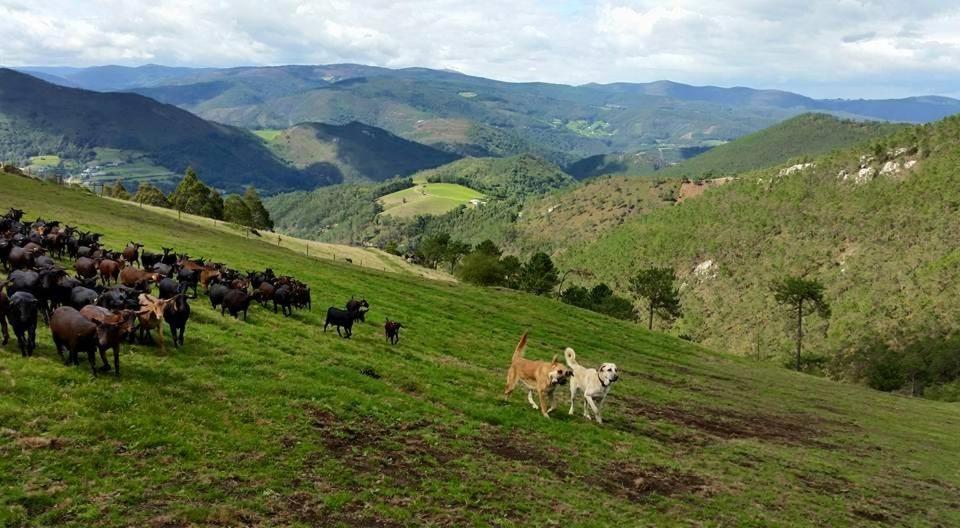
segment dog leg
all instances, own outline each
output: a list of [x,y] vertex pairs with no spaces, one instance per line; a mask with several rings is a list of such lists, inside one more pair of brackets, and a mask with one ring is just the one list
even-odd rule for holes
[[590,398],[584,392],[583,411],[583,416],[589,420],[593,420],[588,411],[588,406],[587,402]]
[[570,384],[570,408],[568,414],[572,416],[574,414],[575,406],[575,399],[577,390],[576,383],[575,379],[571,379]]
[[[538,405],[536,403],[533,398],[533,391],[528,389],[528,400],[534,410],[539,409]],[[541,398],[541,404],[542,402],[542,396]]]
[[512,366],[508,371],[506,384],[503,395],[504,399],[508,399],[508,398],[515,388],[517,384],[517,380],[514,376],[514,371]]
[[598,423],[602,423],[602,420],[600,416],[600,412],[596,404],[593,399],[587,396],[586,401],[590,406],[593,412],[595,418]]
[[540,402],[540,408],[541,412],[544,417],[549,418],[549,411],[547,407],[546,397],[542,390],[538,390],[538,394]]

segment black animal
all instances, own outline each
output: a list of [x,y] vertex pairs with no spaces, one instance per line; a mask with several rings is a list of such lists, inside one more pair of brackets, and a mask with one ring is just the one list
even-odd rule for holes
[[181,284],[174,280],[169,278],[165,278],[158,282],[158,295],[160,299],[169,299],[181,292]]
[[238,318],[238,314],[242,311],[244,321],[247,321],[247,313],[252,298],[245,290],[239,289],[230,289],[224,296],[221,308],[221,314],[223,315],[225,311],[229,311],[233,317]]
[[88,305],[95,305],[99,294],[94,290],[81,286],[76,286],[71,290],[69,300],[67,304],[77,310],[79,310]]
[[174,344],[178,348],[184,344],[184,335],[186,325],[191,313],[191,309],[189,305],[185,294],[186,284],[179,285],[183,291],[164,307],[164,318],[169,325]]
[[[328,326],[332,325],[336,327],[339,336],[349,338],[352,336],[352,327],[355,321],[361,318],[362,312],[358,311],[347,311],[331,306],[328,310],[323,332],[327,331]],[[340,332],[343,328],[343,333]]]
[[[60,357],[64,359],[66,364],[79,365],[79,352],[86,352],[91,370],[95,377],[97,373],[95,355],[98,351],[101,335],[106,333],[106,329],[84,317],[80,312],[70,307],[60,307],[52,313],[49,324],[55,346]],[[67,349],[70,357],[64,358],[63,348]],[[103,370],[110,370],[108,366]]]
[[31,357],[36,347],[36,330],[39,302],[35,296],[25,291],[19,291],[10,295],[7,318],[16,335],[21,353],[23,357]]
[[346,310],[350,312],[359,312],[359,318],[358,318],[361,322],[365,322],[365,314],[370,309],[368,302],[364,299],[357,299],[351,298],[346,304]]
[[285,317],[292,315],[292,293],[289,287],[284,285],[274,290],[273,297],[273,303],[274,313],[278,312],[276,307],[280,306],[282,312]]
[[397,344],[399,340],[399,335],[400,329],[404,327],[401,323],[387,319],[386,319],[384,327],[386,339],[393,345]]
[[225,296],[230,289],[227,285],[217,283],[210,286],[208,294],[213,309],[215,309],[223,304]]
[[193,298],[197,298],[197,289],[199,282],[200,270],[183,267],[177,273],[177,281],[183,284],[188,284],[193,291]]

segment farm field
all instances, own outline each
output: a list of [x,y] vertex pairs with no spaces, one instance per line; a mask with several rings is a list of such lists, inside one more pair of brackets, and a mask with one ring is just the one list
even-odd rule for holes
[[419,183],[418,185],[382,197],[378,200],[384,208],[383,214],[397,217],[410,218],[420,215],[440,215],[467,203],[473,199],[484,199],[484,194],[459,184],[445,183]]
[[[154,251],[162,245],[225,262],[238,270],[271,268],[309,283],[315,308],[286,318],[255,306],[246,323],[213,312],[203,297],[196,300],[182,350],[136,345],[122,353],[120,379],[60,364],[45,326],[37,329],[40,345],[35,357],[22,360],[13,342],[0,350],[0,526],[679,526],[955,526],[960,524],[960,444],[960,410],[956,405],[899,397],[753,363],[541,297],[380,272],[314,258],[244,236],[16,176],[0,175],[1,204],[103,233],[106,244],[118,248],[135,238]],[[505,369],[520,333],[530,329],[529,358],[545,359],[571,345],[584,365],[615,361],[623,372],[605,407],[603,426],[567,414],[564,390],[551,420],[541,418],[517,392],[507,401],[500,399]],[[343,304],[352,294],[367,297],[373,309],[349,341],[322,329],[324,308]],[[386,345],[381,326],[386,316],[405,323],[399,346]]]
[[257,129],[250,131],[268,143],[272,141],[278,137],[283,131],[279,129]]
[[54,155],[42,155],[40,156],[34,156],[30,158],[31,166],[37,167],[48,166],[55,166],[59,164],[61,160],[60,156]]

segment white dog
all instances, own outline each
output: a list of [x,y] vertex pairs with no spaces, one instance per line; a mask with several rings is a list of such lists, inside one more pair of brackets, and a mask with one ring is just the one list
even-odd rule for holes
[[574,374],[570,379],[571,404],[569,414],[573,416],[575,405],[575,400],[578,389],[583,391],[584,397],[584,417],[592,419],[586,407],[589,405],[597,422],[602,423],[601,415],[603,403],[611,388],[612,384],[618,380],[619,376],[616,364],[612,363],[603,363],[599,369],[585,368],[577,363],[575,351],[571,348],[565,348],[565,354],[566,362]]

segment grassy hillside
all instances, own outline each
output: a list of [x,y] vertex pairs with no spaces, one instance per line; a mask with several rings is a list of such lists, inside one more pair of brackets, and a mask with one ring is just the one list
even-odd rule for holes
[[[287,319],[254,307],[248,322],[224,318],[197,300],[182,351],[136,346],[123,354],[120,380],[61,365],[43,328],[36,357],[22,360],[9,344],[0,371],[0,523],[10,526],[248,525],[279,526],[539,525],[547,521],[570,526],[699,524],[750,525],[948,526],[960,522],[955,502],[960,486],[960,455],[954,434],[960,422],[957,406],[896,397],[753,364],[549,300],[511,292],[424,281],[312,260],[296,253],[80,193],[10,176],[0,176],[2,202],[105,233],[106,243],[117,247],[133,237],[154,248],[164,245],[221,259],[240,269],[266,267],[295,275],[311,284],[316,308]],[[505,367],[520,332],[531,328],[530,358],[545,358],[569,345],[586,365],[615,360],[624,372],[607,403],[602,427],[559,410],[552,420],[541,419],[516,394],[507,402],[500,400]],[[320,331],[323,308],[359,293],[371,300],[370,322],[359,325],[350,341]],[[408,326],[398,347],[387,346],[380,332],[382,317],[401,319]]]
[[683,176],[691,178],[708,178],[730,175],[780,164],[797,157],[813,157],[849,147],[891,134],[904,126],[871,121],[856,121],[841,119],[825,114],[804,114],[715,148],[664,170],[664,176]]
[[0,159],[17,161],[40,155],[54,155],[82,162],[97,160],[97,148],[113,149],[134,156],[141,156],[175,174],[181,174],[191,164],[205,181],[221,189],[238,190],[249,183],[268,191],[308,188],[328,182],[290,168],[268,150],[259,139],[246,131],[206,121],[171,105],[165,105],[136,94],[100,93],[57,86],[12,70],[0,69]]
[[578,180],[590,179],[599,176],[612,174],[632,176],[647,176],[709,150],[711,146],[695,147],[681,147],[666,145],[659,145],[656,147],[629,153],[615,153],[592,156],[579,160],[566,166],[564,170]]
[[467,158],[418,174],[415,178],[433,183],[458,183],[500,199],[522,199],[528,196],[533,196],[571,185],[574,180],[552,163],[532,155],[526,154],[507,158]]
[[402,218],[413,218],[419,215],[439,215],[466,204],[471,200],[484,198],[483,194],[462,185],[446,183],[421,183],[416,186],[383,196],[378,200],[384,209],[382,214]]
[[302,123],[285,130],[269,141],[270,147],[282,158],[308,173],[322,175],[331,181],[348,183],[368,181],[377,182],[396,177],[406,176],[421,170],[432,168],[454,161],[458,156],[398,137],[384,130],[357,122],[352,122],[341,126],[318,123]]
[[[794,323],[783,308],[777,306],[770,291],[770,282],[786,274],[801,274],[823,281],[834,314],[828,323],[811,316],[804,343],[811,354],[828,359],[827,367],[841,377],[863,377],[865,368],[857,354],[871,343],[884,343],[899,349],[921,338],[943,339],[960,329],[958,248],[955,212],[960,201],[960,118],[951,118],[937,124],[906,130],[871,145],[816,159],[813,166],[780,167],[741,175],[740,180],[706,192],[702,197],[634,219],[600,239],[564,254],[563,266],[586,266],[624,291],[630,278],[640,267],[670,265],[679,271],[685,315],[674,329],[714,348],[756,354],[778,357],[791,349]],[[696,274],[695,268],[703,263],[707,268]]]

